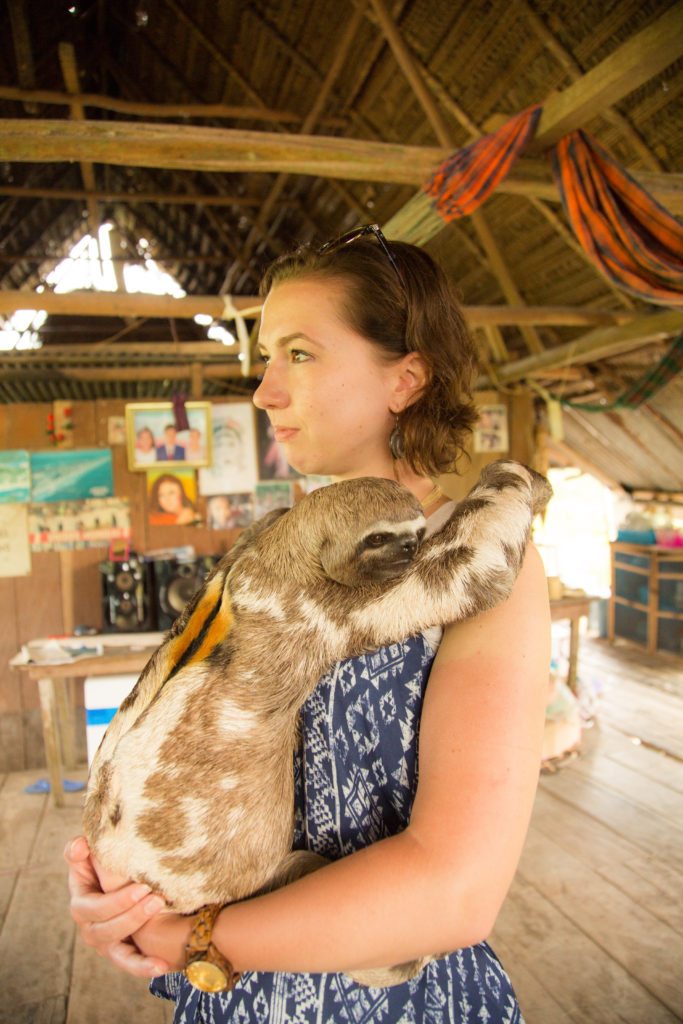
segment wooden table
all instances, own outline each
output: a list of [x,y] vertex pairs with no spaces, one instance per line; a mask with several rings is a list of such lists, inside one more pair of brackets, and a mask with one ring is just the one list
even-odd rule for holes
[[105,651],[100,655],[63,664],[18,663],[16,656],[9,664],[29,679],[37,681],[41,708],[42,725],[48,772],[54,802],[57,807],[64,806],[64,793],[62,781],[62,767],[75,768],[74,724],[74,707],[69,695],[68,681],[74,678],[123,674],[139,675],[163,637],[161,633],[139,635],[122,643],[122,637],[114,635],[99,635],[94,637],[68,638],[70,642],[76,641],[87,647],[95,643],[101,644]]
[[589,614],[591,602],[599,599],[589,594],[563,596],[559,599],[550,601],[551,617],[552,621],[570,620],[570,635],[569,664],[567,682],[573,693],[577,693],[577,675],[579,640],[579,621],[581,617]]

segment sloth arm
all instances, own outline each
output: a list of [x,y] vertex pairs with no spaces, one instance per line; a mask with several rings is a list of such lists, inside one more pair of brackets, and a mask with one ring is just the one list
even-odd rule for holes
[[[531,547],[509,600],[474,619],[448,627],[431,671],[421,719],[419,784],[410,825],[403,833],[377,842],[279,890],[224,908],[216,922],[213,941],[239,970],[336,971],[386,965],[475,944],[489,935],[516,868],[526,833],[538,779],[550,654],[550,623],[545,575],[538,552]],[[188,919],[162,914],[134,937],[143,951],[180,965],[189,930]]]

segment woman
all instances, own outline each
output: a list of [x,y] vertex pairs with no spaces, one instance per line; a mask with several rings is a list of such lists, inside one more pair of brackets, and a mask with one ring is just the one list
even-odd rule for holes
[[170,473],[165,473],[156,478],[150,489],[149,502],[149,517],[151,525],[186,525],[194,523],[197,519],[197,513],[194,505],[187,495],[181,481]]
[[139,429],[136,436],[136,446],[135,459],[138,464],[151,464],[156,462],[156,444],[153,432],[150,428],[145,426]]
[[[282,889],[223,908],[213,927],[212,944],[242,976],[233,991],[213,996],[191,987],[181,973],[155,980],[152,991],[177,1000],[176,1021],[417,1021],[521,1021],[520,1012],[506,974],[485,942],[516,869],[530,815],[538,775],[549,662],[549,615],[544,571],[538,554],[531,548],[509,601],[475,619],[448,627],[442,636],[419,636],[335,666],[320,682],[302,712],[302,748],[296,762],[296,845],[325,855],[334,862]],[[387,242],[372,225],[315,252],[307,249],[278,261],[267,274],[259,343],[267,369],[253,401],[265,410],[292,466],[303,473],[343,478],[375,476],[399,479],[422,501],[431,531],[447,517],[451,505],[429,478],[453,465],[476,415],[468,392],[476,361],[463,321],[444,276],[426,254],[413,246]],[[145,976],[181,968],[194,919],[158,913],[159,900],[132,883],[102,895],[120,879],[99,881],[82,838],[69,848],[72,912],[85,940],[129,972]],[[362,988],[341,971],[400,963],[446,950],[457,951],[430,962],[414,980],[389,988]]]

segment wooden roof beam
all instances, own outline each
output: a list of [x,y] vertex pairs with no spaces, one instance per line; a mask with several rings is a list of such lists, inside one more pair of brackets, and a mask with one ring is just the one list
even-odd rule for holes
[[[363,19],[362,6],[355,9],[343,32],[329,69],[322,84],[316,93],[313,105],[305,119],[301,130],[301,134],[310,134],[317,125],[335,82],[348,56],[351,46]],[[246,240],[243,251],[244,262],[248,262],[253,250],[259,234],[267,234],[268,222],[275,204],[278,200],[289,178],[286,173],[279,173],[264,202],[260,213]],[[227,287],[232,279],[232,267],[225,281]]]
[[[166,296],[105,292],[76,291],[65,293],[1,290],[0,295],[0,315],[28,308],[45,309],[48,314],[86,316],[140,316],[148,318],[191,318],[200,313],[210,314],[216,319],[224,319],[225,297],[221,295],[196,295],[177,298]],[[599,325],[628,325],[637,318],[623,311],[607,311],[587,309],[582,307],[532,307],[518,306],[464,306],[464,314],[472,327],[498,327],[508,325],[582,326]],[[249,310],[254,317],[260,310],[263,301],[259,296],[239,295],[230,299],[239,310]]]
[[[25,7],[25,0],[12,0],[8,5],[16,63],[17,78],[23,91],[31,90],[35,85],[35,70],[29,30]],[[38,112],[37,104],[29,98],[24,97],[24,108],[26,113],[34,115]]]
[[[570,53],[547,26],[542,18],[530,5],[527,0],[516,0],[517,5],[522,11],[525,18],[546,49],[565,70],[573,82],[583,77],[583,70]],[[655,171],[663,171],[663,165],[649,149],[638,132],[626,117],[613,107],[607,106],[600,112],[604,119],[614,125],[635,149],[645,166]]]
[[[212,172],[285,172],[329,178],[412,185],[422,184],[450,153],[445,147],[429,147],[322,136],[308,136],[201,127],[122,122],[0,119],[0,149],[6,162],[57,163],[85,160],[116,165]],[[550,171],[543,162],[521,159],[498,189],[499,193],[535,196],[560,201]],[[673,212],[683,212],[683,174],[658,174],[629,169],[633,177]],[[434,214],[442,228],[444,222]]]
[[642,346],[646,342],[654,340],[665,340],[683,329],[683,309],[636,317],[627,323],[616,326],[600,327],[567,343],[562,344],[544,352],[497,366],[495,380],[482,376],[477,383],[478,387],[490,387],[522,380],[531,375],[540,376],[543,369],[555,369],[611,357]]
[[[421,76],[415,61],[396,26],[383,0],[370,0],[380,25],[397,62],[401,68],[426,115],[439,142],[444,146],[453,149],[454,145],[450,132]],[[510,271],[490,229],[483,211],[479,209],[471,215],[471,223],[487,257],[490,268],[508,302],[515,305],[523,305],[523,300]],[[539,353],[544,347],[537,331],[532,326],[521,326],[521,332],[530,351]]]
[[556,142],[567,133],[584,126],[593,118],[653,78],[683,55],[683,7],[675,3],[671,8],[649,25],[620,45],[605,59],[566,89],[552,96],[545,102],[535,136],[528,148],[528,152],[539,152]]
[[[158,118],[187,118],[245,120],[289,124],[296,127],[303,122],[303,116],[293,112],[260,106],[237,106],[220,103],[157,103],[128,100],[91,93],[81,93],[77,96],[56,90],[40,90],[0,86],[0,99],[31,104],[34,113],[38,113],[37,104],[57,105],[73,107],[77,105],[131,115]],[[320,120],[326,127],[341,128],[346,127],[346,119],[339,117],[325,117]]]
[[89,191],[85,189],[69,189],[29,188],[21,186],[8,186],[0,183],[0,195],[10,196],[18,198],[37,198],[58,201],[76,200],[81,201],[100,201],[119,202],[128,204],[143,203],[154,203],[162,205],[186,205],[228,207],[259,207],[262,203],[262,198],[233,195],[205,194],[170,194],[163,192],[117,192],[102,190]]
[[[72,44],[61,42],[58,47],[59,60],[67,92],[72,96],[74,101],[70,110],[70,116],[75,120],[85,120],[85,113],[83,105],[79,98],[80,86],[74,48]],[[93,198],[88,198],[87,204],[89,228],[92,236],[97,240],[100,224],[97,203]],[[80,165],[82,178],[85,189],[91,193],[96,190],[96,184],[93,164],[87,160],[82,160]]]

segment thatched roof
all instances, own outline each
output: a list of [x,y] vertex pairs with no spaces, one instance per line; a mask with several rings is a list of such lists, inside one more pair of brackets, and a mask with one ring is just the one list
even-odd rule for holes
[[[456,281],[480,345],[484,383],[526,388],[594,406],[611,402],[659,361],[683,326],[683,311],[632,298],[596,271],[569,228],[543,154],[544,144],[575,127],[585,128],[675,215],[683,214],[683,8],[674,2],[515,1],[379,0],[293,2],[218,0],[79,0],[46,7],[37,0],[9,0],[1,15],[0,146],[0,315],[29,302],[15,290],[34,290],[87,228],[111,220],[117,259],[142,259],[138,238],[149,239],[149,250],[190,296],[209,296],[220,320],[224,294],[250,307],[263,269],[276,255],[299,241],[330,238],[361,222],[378,221],[390,236],[423,243]],[[253,387],[231,350],[213,343],[185,312],[150,301],[124,307],[101,295],[96,315],[75,297],[43,295],[41,308],[54,309],[41,331],[40,352],[0,354],[0,401],[36,401],[64,397],[167,395],[182,384],[209,395],[243,392]],[[683,491],[683,407],[679,377],[635,411],[565,411],[566,445],[612,478],[629,485]],[[545,106],[536,142],[498,192],[473,216],[443,227],[418,188],[441,158],[537,102]]]

